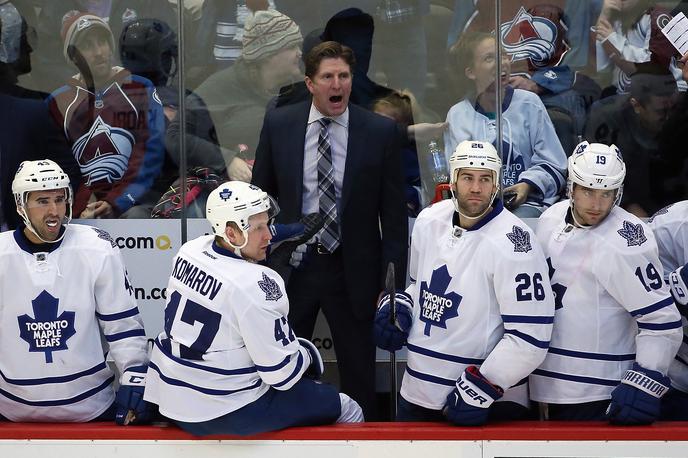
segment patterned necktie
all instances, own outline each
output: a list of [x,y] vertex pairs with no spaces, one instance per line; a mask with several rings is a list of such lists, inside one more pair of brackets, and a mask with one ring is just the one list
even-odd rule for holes
[[328,127],[332,120],[328,118],[322,118],[318,120],[321,126],[318,141],[318,161],[317,165],[318,177],[319,209],[319,213],[323,217],[324,225],[319,234],[320,243],[331,253],[339,246],[339,226],[337,220],[336,198],[334,176],[331,147],[329,138]]

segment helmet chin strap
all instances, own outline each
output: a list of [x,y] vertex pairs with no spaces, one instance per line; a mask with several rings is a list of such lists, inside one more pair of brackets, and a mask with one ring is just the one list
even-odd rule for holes
[[247,245],[248,239],[248,234],[246,230],[242,229],[241,229],[244,242],[239,246],[233,244],[226,235],[227,234],[223,234],[223,236],[224,240],[228,243],[235,255],[244,259],[243,254],[242,256],[241,249],[242,249]]
[[24,222],[27,229],[32,233],[41,241],[44,243],[56,243],[61,241],[64,237],[66,233],[66,229],[72,218],[71,211],[71,204],[69,207],[69,213],[63,218],[62,223],[62,228],[65,230],[62,230],[60,235],[54,240],[47,240],[40,236],[31,223],[27,215],[24,206],[20,207],[22,211],[18,211],[18,212]]
[[461,212],[459,204],[453,188],[452,187],[451,191],[456,212],[458,213],[460,217],[471,221],[482,218],[486,214],[490,211],[493,203],[500,189],[501,188],[497,187],[493,194],[487,207],[479,215],[475,216],[468,216]]

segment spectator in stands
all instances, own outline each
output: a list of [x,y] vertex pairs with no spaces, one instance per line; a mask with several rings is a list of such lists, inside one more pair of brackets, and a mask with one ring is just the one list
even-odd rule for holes
[[[302,71],[300,67],[302,36],[298,27],[290,18],[274,10],[260,10],[248,19],[243,37],[242,56],[234,65],[211,76],[187,100],[187,153],[188,165],[202,165],[221,172],[226,164],[228,177],[233,180],[251,181],[251,171],[263,118],[268,102],[277,95],[280,87],[302,77]],[[176,119],[172,124],[167,139],[167,145],[175,158],[179,159],[178,140],[181,129]],[[207,123],[206,113],[210,113],[211,123]]]
[[267,112],[257,151],[253,182],[278,200],[281,210],[278,222],[291,223],[310,213],[319,211],[327,222],[313,242],[303,245],[299,251],[306,254],[291,275],[287,290],[290,300],[290,323],[298,336],[311,337],[319,310],[322,309],[332,332],[342,389],[361,405],[368,420],[377,418],[375,406],[375,349],[372,339],[372,323],[376,298],[383,285],[384,269],[389,262],[395,262],[398,286],[404,283],[408,241],[402,162],[398,146],[395,122],[350,103],[352,68],[355,63],[351,49],[336,42],[328,41],[314,47],[306,56],[306,83],[313,100],[284,106]]
[[461,141],[470,139],[490,142],[496,145],[496,92],[498,87],[501,92],[502,106],[502,160],[504,171],[502,181],[505,195],[512,195],[511,199],[505,198],[506,205],[521,217],[536,217],[549,206],[558,200],[565,183],[566,157],[542,102],[535,93],[507,86],[510,75],[510,66],[507,56],[503,54],[502,72],[498,82],[495,78],[496,68],[495,38],[490,34],[478,32],[466,32],[452,48],[450,52],[451,63],[460,88],[465,91],[465,98],[451,108],[447,115],[448,129],[444,136],[445,144],[445,155],[454,150]]
[[[209,194],[206,214],[214,235],[204,235],[183,245],[173,262],[174,268],[168,284],[171,299],[165,310],[166,321],[165,330],[156,340],[152,356],[145,399],[158,405],[162,414],[172,419],[184,430],[196,435],[219,434],[255,434],[289,427],[363,421],[362,409],[356,402],[330,385],[317,382],[323,372],[322,358],[313,343],[295,335],[287,318],[290,306],[283,282],[276,272],[261,264],[271,239],[270,220],[280,211],[273,199],[254,185],[235,181],[223,183]],[[190,280],[183,266],[191,266],[211,281],[212,289],[205,290]],[[204,323],[200,336],[194,322]]]
[[160,172],[164,157],[163,135],[164,117],[161,103],[154,86],[149,80],[132,74],[125,69],[112,65],[114,45],[114,39],[108,24],[98,16],[74,11],[65,15],[62,33],[64,57],[78,68],[79,72],[62,87],[53,92],[47,101],[52,116],[62,128],[81,170],[84,182],[75,193],[74,214],[82,218],[116,218],[139,203]]
[[618,93],[626,93],[629,89],[631,75],[637,72],[637,63],[649,62],[662,67],[671,72],[682,90],[686,90],[686,84],[681,78],[681,71],[676,65],[676,51],[665,36],[661,33],[661,29],[671,18],[669,11],[656,5],[654,0],[605,0],[595,28],[596,38],[597,72],[612,70],[612,84]]
[[530,399],[542,403],[549,420],[586,421],[608,420],[615,424],[649,424],[659,419],[661,399],[671,386],[667,371],[682,341],[681,317],[662,278],[662,272],[655,235],[643,221],[618,207],[624,188],[625,168],[622,153],[616,146],[584,141],[577,146],[568,161],[568,198],[550,207],[539,219],[536,234],[548,260],[552,289],[556,292],[554,324],[549,350],[543,363],[530,376]]
[[[418,160],[418,155],[415,142],[408,140],[402,145],[401,152],[403,159],[406,186],[405,189],[407,211],[409,218],[415,218],[421,210],[421,187],[420,170]],[[372,106],[372,111],[396,121],[405,132],[409,126],[414,125],[414,108],[416,105],[415,97],[408,91],[393,92],[388,95],[375,101]]]
[[[586,129],[586,137],[589,141],[617,145],[623,153],[627,171],[627,184],[621,204],[623,208],[639,217],[647,217],[665,205],[683,198],[686,192],[684,168],[685,164],[684,148],[679,145],[678,150],[660,149],[660,136],[677,137],[677,130],[663,132],[677,99],[677,90],[674,77],[663,68],[648,64],[637,64],[638,70],[630,79],[630,93],[604,98],[593,105]],[[684,127],[674,126],[679,129]]]

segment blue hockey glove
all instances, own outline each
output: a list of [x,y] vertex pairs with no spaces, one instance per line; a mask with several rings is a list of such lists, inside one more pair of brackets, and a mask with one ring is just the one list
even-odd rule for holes
[[608,419],[612,424],[633,425],[649,424],[658,419],[660,413],[661,397],[670,389],[670,379],[657,371],[645,369],[635,362],[632,369],[626,371],[620,383],[611,393],[611,401],[606,413]]
[[316,380],[320,379],[324,371],[324,366],[322,358],[318,350],[313,343],[309,340],[304,338],[298,337],[298,340],[302,347],[303,347],[308,351],[311,360],[308,369],[304,372],[304,376],[311,379]]
[[685,265],[670,273],[669,280],[670,290],[677,307],[683,316],[688,316],[688,292],[688,270]]
[[489,408],[492,403],[503,396],[503,390],[490,382],[481,374],[476,366],[469,366],[457,381],[455,388],[447,397],[443,413],[452,424],[463,426],[476,426],[485,424],[488,419]]
[[406,343],[412,323],[413,300],[410,295],[403,291],[395,291],[395,305],[396,321],[392,324],[391,319],[390,295],[389,293],[382,296],[379,301],[377,311],[374,322],[374,337],[375,343],[379,348],[389,351],[397,351]]
[[281,242],[298,240],[301,235],[303,235],[305,228],[304,224],[300,222],[289,224],[282,224],[276,223],[269,226],[270,233],[272,234],[272,238],[270,242],[271,245],[275,245],[281,243]]
[[143,399],[147,367],[145,366],[136,366],[125,370],[120,379],[120,386],[117,392],[115,401],[116,409],[116,415],[115,420],[118,425],[137,425],[149,423],[153,419],[154,411],[153,405]]

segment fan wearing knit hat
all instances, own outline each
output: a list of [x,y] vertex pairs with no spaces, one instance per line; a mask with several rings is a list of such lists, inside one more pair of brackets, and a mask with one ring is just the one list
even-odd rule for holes
[[63,53],[66,59],[76,65],[84,78],[88,81],[90,76],[97,87],[100,82],[108,80],[118,71],[118,67],[113,67],[113,52],[115,48],[113,35],[107,22],[98,16],[73,10],[64,15],[61,34],[63,41]]
[[[301,64],[301,47],[303,40],[299,27],[292,19],[276,10],[257,10],[245,22],[241,57],[230,67],[212,75],[198,87],[195,95],[186,102],[190,111],[207,111],[212,119],[229,177],[234,180],[251,181],[251,165],[254,159],[266,106],[282,86],[304,79]],[[194,142],[195,157],[201,160],[197,165],[217,163],[217,146]]]

